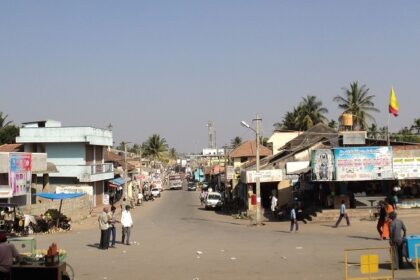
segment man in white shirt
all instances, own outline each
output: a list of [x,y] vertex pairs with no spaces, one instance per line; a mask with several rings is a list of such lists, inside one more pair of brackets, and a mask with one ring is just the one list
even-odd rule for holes
[[276,196],[273,194],[271,198],[271,209],[273,217],[274,219],[276,216],[276,209],[278,200]]
[[345,201],[343,199],[341,202],[340,210],[340,214],[339,218],[336,223],[334,227],[337,228],[340,223],[343,217],[345,217],[347,224],[347,226],[350,226],[350,221],[346,211]]
[[133,222],[130,211],[129,212],[130,207],[128,204],[125,209],[125,210],[122,211],[121,221],[122,227],[122,243],[128,245],[130,245],[130,235],[131,227],[133,226]]

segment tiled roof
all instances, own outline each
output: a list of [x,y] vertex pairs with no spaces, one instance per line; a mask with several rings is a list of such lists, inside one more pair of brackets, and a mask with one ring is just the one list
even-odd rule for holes
[[23,144],[5,144],[0,146],[0,152],[23,152]]
[[[255,140],[253,141],[249,140],[244,142],[230,153],[229,155],[231,158],[246,157],[255,157],[256,155],[256,142]],[[268,156],[272,154],[271,150],[268,148],[262,145],[261,144],[259,148],[260,156]]]

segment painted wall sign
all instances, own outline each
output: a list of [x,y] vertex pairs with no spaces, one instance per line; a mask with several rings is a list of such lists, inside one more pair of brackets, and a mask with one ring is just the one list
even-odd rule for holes
[[329,181],[333,180],[334,168],[334,159],[333,152],[329,149],[318,149],[312,151],[311,159],[312,175],[312,181]]
[[338,148],[334,149],[336,180],[339,181],[355,181],[372,180],[393,179],[392,160],[392,152],[391,147],[358,147],[356,148]]
[[32,175],[31,171],[32,163],[32,155],[29,153],[9,153],[9,185],[12,191],[13,196],[25,195],[29,192],[31,185],[31,179]]

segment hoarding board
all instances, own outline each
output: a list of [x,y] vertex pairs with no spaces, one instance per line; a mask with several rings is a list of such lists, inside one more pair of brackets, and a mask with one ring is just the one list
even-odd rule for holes
[[334,172],[334,159],[333,152],[329,149],[318,149],[312,151],[311,157],[312,179],[314,181],[332,181]]
[[393,179],[392,160],[392,152],[391,147],[354,147],[350,148],[335,148],[334,152],[335,163],[336,181],[355,181],[372,180]]
[[260,183],[267,182],[278,182],[282,180],[283,180],[283,173],[281,169],[272,169],[270,170],[261,170],[260,169],[259,174],[257,174],[255,170],[246,171],[241,174],[241,180],[245,183],[256,183],[256,179],[258,175],[260,179]]
[[31,185],[31,180],[32,174],[31,170],[32,164],[32,155],[29,153],[9,153],[9,185],[12,191],[13,196],[25,195],[29,192]]
[[234,176],[234,167],[232,166],[227,166],[226,170],[227,180],[233,180]]
[[394,176],[399,179],[416,179],[420,178],[420,157],[411,157],[407,158],[393,158],[393,166]]

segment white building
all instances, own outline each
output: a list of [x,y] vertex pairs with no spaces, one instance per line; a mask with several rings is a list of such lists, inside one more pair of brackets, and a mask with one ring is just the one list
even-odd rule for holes
[[103,197],[105,185],[105,181],[114,178],[113,163],[105,163],[104,160],[105,149],[113,145],[112,131],[90,127],[62,127],[59,121],[48,120],[44,121],[39,121],[23,123],[19,135],[16,139],[17,143],[24,144],[24,152],[39,153],[47,153],[47,161],[53,163],[56,167],[59,173],[50,174],[50,187],[60,187],[61,190],[68,188],[69,190],[76,188],[85,189],[88,194],[92,195],[92,206],[103,204]]

